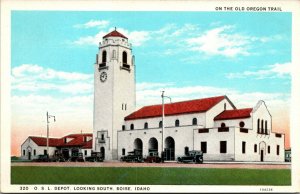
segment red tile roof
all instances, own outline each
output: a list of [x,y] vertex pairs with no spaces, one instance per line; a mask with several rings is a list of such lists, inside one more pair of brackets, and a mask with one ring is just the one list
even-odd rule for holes
[[86,141],[85,145],[82,146],[83,149],[92,149],[92,140],[91,140],[87,142]]
[[250,115],[253,109],[251,108],[246,108],[244,109],[227,110],[226,110],[221,113],[214,118],[214,120],[224,120],[237,119],[244,118],[248,118],[252,115]]
[[[176,115],[181,114],[194,113],[205,112],[207,111],[218,103],[222,100],[228,97],[224,96],[216,96],[218,97],[214,97],[199,99],[186,101],[178,102],[167,104],[166,103],[164,107],[165,109],[165,116]],[[134,112],[126,117],[125,116],[125,120],[129,120],[140,119],[145,118],[158,117],[162,115],[162,105],[160,104],[158,105],[146,106]]]
[[128,39],[128,38],[116,30],[113,31],[109,33],[104,36],[103,37],[103,38],[112,37],[121,37],[127,39]]
[[[92,147],[88,145],[91,140],[87,141],[85,141],[84,137],[93,137],[93,135],[91,134],[72,134],[59,138],[49,138],[49,146],[54,147],[66,147],[79,146],[79,147],[83,146],[87,146],[87,148],[91,148]],[[47,138],[45,137],[36,137],[30,136],[31,139],[39,146],[47,146]],[[70,138],[71,140],[69,142],[65,143],[64,138]]]

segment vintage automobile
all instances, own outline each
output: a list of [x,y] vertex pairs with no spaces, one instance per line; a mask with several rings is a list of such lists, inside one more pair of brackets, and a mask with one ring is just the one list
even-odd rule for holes
[[145,158],[144,157],[144,162],[151,163],[158,163],[162,162],[161,157],[160,158],[157,151],[149,151],[149,155]]
[[84,162],[83,154],[79,152],[74,152],[76,153],[73,153],[69,160],[69,161],[74,162]]
[[203,163],[203,153],[202,151],[192,150],[185,153],[185,156],[179,157],[177,159],[178,162],[181,163]]
[[92,151],[91,156],[87,157],[85,157],[85,161],[94,162],[103,162],[104,160],[103,154],[100,152],[93,152]]
[[142,151],[143,150],[135,149],[133,151],[129,152],[128,151],[128,155],[121,157],[120,160],[126,162],[143,162]]
[[37,158],[32,160],[34,162],[50,162],[50,160],[47,154],[43,155],[38,155],[38,157]]
[[53,155],[54,156],[50,158],[50,161],[53,162],[65,162],[66,160],[61,153],[57,153]]

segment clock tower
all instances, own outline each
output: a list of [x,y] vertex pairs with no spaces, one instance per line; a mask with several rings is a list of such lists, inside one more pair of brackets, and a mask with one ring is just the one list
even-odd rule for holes
[[135,111],[135,72],[134,57],[132,54],[132,49],[127,37],[122,34],[115,29],[115,30],[104,36],[102,42],[99,43],[99,50],[96,56],[96,62],[94,65],[94,107],[93,130],[93,151],[104,153],[105,160],[114,160],[118,159],[117,152],[117,131],[122,130],[124,121],[124,117]]

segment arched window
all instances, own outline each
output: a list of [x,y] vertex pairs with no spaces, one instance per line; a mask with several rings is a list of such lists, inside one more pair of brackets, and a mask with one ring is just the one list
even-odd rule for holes
[[257,144],[255,144],[254,147],[254,152],[257,153]]
[[162,128],[162,121],[160,121],[159,124],[159,128]]
[[122,155],[125,155],[125,148],[123,148],[122,151]]
[[106,63],[107,61],[107,52],[104,50],[102,53],[102,63]]
[[131,130],[134,130],[134,124],[131,124],[130,127]]
[[127,53],[124,51],[123,50],[122,56],[122,60],[123,64],[127,64]]
[[34,156],[36,156],[36,150],[34,148]]
[[245,124],[242,120],[239,124],[240,128],[242,128],[246,125]]
[[193,125],[197,125],[197,118],[193,118],[192,123]]
[[188,155],[189,153],[189,147],[186,146],[185,149],[185,155]]
[[144,129],[148,129],[148,123],[146,121],[144,124]]
[[25,150],[23,150],[23,156],[25,156]]
[[261,133],[264,133],[264,120],[261,120]]
[[257,122],[257,133],[260,133],[260,119],[258,119]]
[[265,134],[268,134],[268,131],[267,120],[265,122]]
[[221,128],[225,128],[226,126],[226,124],[225,123],[221,123]]
[[175,122],[175,126],[178,127],[180,124],[179,120],[177,119]]

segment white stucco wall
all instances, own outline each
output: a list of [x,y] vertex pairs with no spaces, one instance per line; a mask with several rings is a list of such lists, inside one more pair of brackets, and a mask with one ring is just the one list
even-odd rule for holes
[[[42,155],[44,154],[44,150],[47,150],[47,146],[38,146],[31,138],[27,138],[23,144],[21,146],[21,159],[28,160],[29,158],[29,152],[31,152],[31,160],[34,159],[35,159],[39,156],[37,155]],[[56,149],[56,147],[49,147],[49,154],[51,157],[54,153]],[[34,156],[34,150],[36,150],[36,154]],[[23,154],[23,150],[25,150],[25,155]]]

